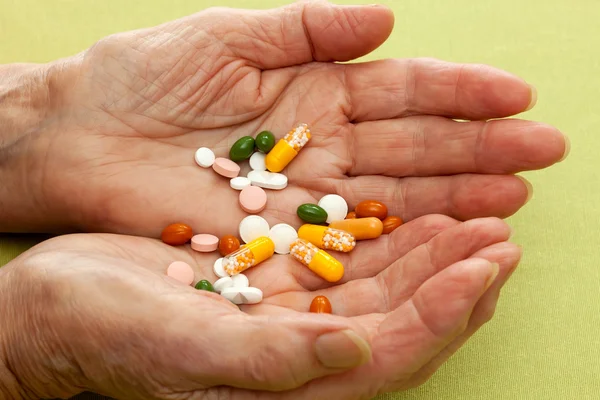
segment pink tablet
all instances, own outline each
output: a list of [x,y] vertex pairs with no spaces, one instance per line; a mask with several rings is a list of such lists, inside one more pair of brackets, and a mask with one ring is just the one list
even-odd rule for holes
[[265,208],[267,201],[267,195],[265,191],[261,188],[256,186],[250,186],[245,188],[240,192],[239,199],[240,205],[243,210],[247,212],[252,214],[261,212]]
[[212,252],[217,250],[219,241],[218,237],[208,234],[199,234],[192,237],[191,242],[191,248],[196,251],[201,252]]
[[236,163],[231,160],[224,158],[216,158],[212,166],[215,172],[225,177],[232,178],[237,177],[240,172],[240,166]]

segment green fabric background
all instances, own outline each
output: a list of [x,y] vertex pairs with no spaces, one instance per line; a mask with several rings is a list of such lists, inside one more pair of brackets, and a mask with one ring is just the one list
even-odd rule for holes
[[[379,400],[470,399],[600,399],[600,277],[598,245],[600,241],[600,198],[598,153],[600,138],[596,131],[600,121],[599,93],[600,87],[600,0],[381,0],[394,9],[398,22],[388,43],[367,58],[430,56],[458,62],[489,63],[520,75],[537,87],[539,94],[538,106],[523,116],[556,125],[572,139],[572,152],[568,160],[548,170],[524,174],[534,184],[535,194],[531,202],[518,214],[509,220],[516,232],[513,240],[524,246],[525,253],[521,266],[504,291],[495,319],[488,325],[423,387],[406,393],[381,396]],[[0,0],[0,63],[21,61],[42,62],[79,52],[107,34],[156,24],[195,12],[212,5],[252,8],[265,8],[288,3],[282,0]],[[35,242],[35,237],[0,237],[0,266]]]

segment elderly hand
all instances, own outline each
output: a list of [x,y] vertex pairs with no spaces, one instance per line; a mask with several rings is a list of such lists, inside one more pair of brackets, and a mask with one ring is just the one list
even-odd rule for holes
[[220,235],[233,233],[244,214],[237,205],[237,193],[229,188],[225,179],[194,164],[194,152],[198,147],[207,146],[223,157],[237,138],[269,128],[280,138],[298,121],[312,125],[314,138],[285,171],[290,183],[286,191],[269,193],[269,203],[263,215],[272,222],[293,222],[295,208],[303,202],[316,202],[323,194],[336,193],[346,198],[351,207],[366,199],[377,199],[388,205],[390,213],[408,221],[430,213],[441,213],[462,220],[484,216],[506,217],[517,211],[527,200],[532,188],[511,173],[546,167],[560,160],[568,146],[563,135],[554,128],[535,122],[516,120],[486,120],[514,115],[532,106],[536,96],[528,84],[513,75],[485,66],[452,64],[429,59],[403,59],[351,64],[333,63],[355,59],[377,48],[391,32],[394,16],[382,6],[338,6],[316,0],[265,11],[211,9],[157,27],[110,36],[78,56],[52,63],[41,75],[48,88],[36,105],[47,103],[38,124],[19,140],[5,141],[2,166],[14,176],[2,179],[16,188],[2,200],[12,215],[1,217],[3,230],[99,231],[158,237],[163,227],[172,222],[186,222],[196,229]]
[[[12,390],[27,398],[64,398],[86,390],[126,399],[330,399],[366,399],[378,393],[408,388],[422,383],[493,314],[499,292],[518,262],[521,249],[507,242],[511,229],[501,220],[490,218],[459,222],[438,214],[419,218],[376,240],[366,241],[340,259],[346,266],[346,274],[340,285],[327,284],[291,257],[278,255],[246,272],[252,286],[264,290],[263,303],[237,308],[219,295],[185,286],[165,276],[166,266],[174,260],[184,260],[194,267],[197,279],[215,280],[211,267],[216,256],[197,253],[185,247],[174,248],[153,239],[107,234],[66,235],[44,242],[0,269],[0,317],[4,329],[0,330],[0,362],[12,372],[13,382],[25,385]],[[319,293],[330,298],[335,315],[307,313],[310,302]],[[0,378],[8,375],[0,367]]]

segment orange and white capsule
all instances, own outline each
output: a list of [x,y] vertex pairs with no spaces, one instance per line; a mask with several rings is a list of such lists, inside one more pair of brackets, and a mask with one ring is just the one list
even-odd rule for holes
[[306,266],[317,275],[329,282],[337,282],[344,276],[344,267],[339,261],[325,251],[320,249],[311,243],[302,239],[296,239],[290,246],[290,254],[297,260]]
[[295,128],[288,132],[284,138],[279,141],[267,155],[265,159],[265,163],[268,170],[272,172],[280,172],[296,157],[298,153],[308,142],[311,138],[311,133],[307,124],[301,123]]
[[350,252],[356,247],[356,241],[353,235],[344,231],[319,225],[306,224],[301,226],[298,232],[298,237],[307,241],[313,244],[321,249],[332,250],[343,252]]
[[256,239],[242,247],[233,253],[223,258],[222,265],[225,272],[229,275],[236,275],[268,259],[273,256],[275,248],[274,242],[269,238],[264,236]]

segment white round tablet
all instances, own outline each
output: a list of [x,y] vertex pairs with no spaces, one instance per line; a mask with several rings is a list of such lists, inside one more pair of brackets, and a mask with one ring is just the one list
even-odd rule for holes
[[201,147],[196,151],[195,156],[195,160],[198,165],[205,168],[210,168],[213,164],[215,160],[215,155],[213,151],[205,147]]
[[348,206],[345,200],[341,196],[333,194],[330,194],[323,197],[317,204],[326,211],[328,215],[326,222],[330,223],[334,221],[344,220],[348,212]]
[[230,276],[226,273],[222,264],[223,258],[218,258],[215,262],[213,266],[213,272],[220,278],[227,277]]
[[262,291],[257,288],[249,287],[241,288],[232,287],[224,289],[221,293],[221,295],[230,301],[237,305],[244,304],[254,304],[258,303],[262,301],[263,295]]
[[231,278],[233,282],[233,286],[237,288],[248,287],[249,287],[249,281],[245,274],[240,273],[231,277]]
[[255,152],[250,158],[249,160],[249,164],[252,169],[252,170],[261,171],[266,171],[266,165],[265,161],[266,157],[266,154],[260,152]]
[[236,190],[240,190],[240,191],[247,187],[251,185],[251,183],[252,183],[250,179],[246,177],[236,177],[230,180],[230,187]]
[[231,287],[233,287],[234,283],[233,279],[231,277],[227,276],[223,277],[216,281],[213,285],[214,290],[218,293],[220,293],[225,289]]
[[263,218],[259,216],[255,215],[245,217],[240,223],[239,226],[239,233],[241,238],[244,243],[249,243],[254,240],[260,237],[264,236],[268,236],[270,228],[268,222]]
[[287,224],[283,224],[278,224],[272,227],[269,233],[269,237],[271,238],[275,245],[275,252],[278,254],[290,254],[290,245],[298,238],[298,234],[295,229],[291,226]]

